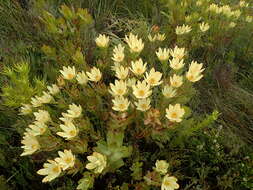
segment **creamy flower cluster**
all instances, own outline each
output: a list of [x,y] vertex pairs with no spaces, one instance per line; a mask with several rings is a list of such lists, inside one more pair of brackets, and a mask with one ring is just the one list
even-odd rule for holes
[[210,4],[210,5],[207,10],[216,14],[222,14],[227,17],[230,18],[232,17],[237,19],[238,18],[240,17],[241,13],[242,12],[238,9],[236,10],[232,10],[232,8],[228,5],[226,5],[220,6],[214,3]]
[[[120,80],[115,80],[115,83],[110,83],[110,88],[109,92],[113,95],[114,99],[112,100],[113,104],[112,110],[123,112],[127,110],[131,102],[127,98],[123,97],[128,94],[129,91],[133,91],[132,92],[137,101],[133,103],[136,105],[137,110],[143,111],[147,111],[150,107],[151,99],[150,101],[149,97],[152,93],[152,87],[159,86],[162,82],[162,74],[153,68],[148,72],[147,69],[147,63],[143,62],[144,61],[140,58],[135,61],[131,61],[131,67],[126,67],[120,66],[115,69],[116,74],[115,76]],[[126,81],[125,79],[131,74],[132,78],[130,78]],[[143,80],[136,80],[135,77]],[[131,71],[131,73],[128,72]]]
[[[113,98],[112,102],[113,104],[112,109],[119,112],[123,112],[127,111],[130,105],[134,105],[135,105],[137,110],[145,112],[151,108],[151,97],[154,89],[160,86],[163,82],[163,74],[154,68],[148,69],[148,63],[141,58],[130,61],[130,64],[122,62],[125,57],[123,46],[120,44],[114,47],[112,60],[118,63],[114,65],[113,69],[116,79],[114,83],[110,83],[110,87],[109,91]],[[185,49],[176,46],[172,49],[164,48],[159,48],[155,53],[162,64],[166,64],[169,60],[169,66],[175,71],[181,70],[185,66],[184,59],[187,53]],[[162,93],[166,98],[174,98],[177,94],[177,89],[183,85],[184,81],[184,77],[175,73],[169,77],[169,84],[165,84]],[[181,122],[185,112],[184,108],[179,104],[170,105],[166,110],[166,118],[173,122]],[[192,82],[196,82],[203,77],[202,73],[204,69],[202,69],[202,65],[192,60],[189,69],[186,73],[185,78]],[[134,44],[142,49],[145,45],[136,45],[143,41],[136,36],[130,33],[130,37],[126,40],[132,40],[130,44]],[[134,98],[133,104],[128,100],[129,95]],[[204,22],[203,26],[205,31],[207,30],[207,26]],[[131,51],[132,46],[128,43],[130,51]],[[120,60],[116,58],[120,56]]]
[[72,80],[76,79],[79,84],[81,85],[85,85],[88,81],[97,82],[101,80],[102,76],[102,74],[99,69],[95,67],[91,68],[90,72],[86,72],[86,73],[83,71],[76,73],[76,68],[74,66],[72,67],[69,66],[67,67],[64,66],[62,70],[60,70],[60,72],[65,80]]
[[[51,103],[54,99],[53,96],[57,95],[60,91],[59,87],[55,84],[51,85],[53,86],[47,86],[48,91],[43,91],[43,95],[41,96],[36,96],[31,98],[31,103],[29,104],[23,104],[23,105],[20,110],[20,115],[26,115],[32,113],[33,113],[34,117],[35,117],[35,121],[26,128],[23,139],[21,142],[24,145],[20,146],[24,149],[24,151],[21,155],[21,156],[30,155],[40,149],[40,145],[36,137],[36,136],[43,135],[46,131],[48,127],[47,125],[51,120],[51,118],[49,112],[45,110],[41,109],[39,109],[43,104],[47,104]],[[33,112],[33,109],[38,109],[37,111]]]
[[74,119],[80,117],[82,112],[82,108],[79,104],[78,107],[76,104],[72,104],[70,105],[69,106],[69,110],[68,108],[67,113],[62,113],[62,116],[64,117],[59,118],[62,122],[63,120],[63,124],[60,124],[60,128],[62,129],[62,132],[57,132],[57,136],[58,135],[66,139],[66,140],[70,140],[77,136],[79,131],[77,127],[74,124]]
[[43,168],[37,171],[38,174],[40,175],[47,176],[43,178],[42,182],[49,182],[56,178],[64,171],[70,168],[74,167],[75,161],[75,156],[73,155],[71,150],[66,150],[66,149],[62,152],[63,151],[58,151],[58,153],[59,157],[58,157],[53,160],[48,160],[48,163],[44,163]]
[[44,104],[48,104],[52,102],[54,100],[53,95],[55,95],[59,93],[60,91],[59,87],[55,84],[51,85],[53,86],[47,86],[48,91],[43,91],[42,94],[44,95],[40,96],[36,96],[31,98],[31,100],[30,104],[23,104],[21,108],[20,109],[20,115],[27,115],[33,112],[33,108],[37,108],[42,106]]
[[162,175],[166,175],[163,178],[161,186],[161,190],[174,190],[179,188],[179,186],[177,182],[177,178],[173,176],[169,176],[169,174],[167,174],[169,165],[165,160],[157,160],[155,164],[155,166],[154,170]]
[[156,33],[153,37],[150,33],[148,36],[149,41],[151,42],[160,41],[164,41],[166,39],[166,35],[164,34],[157,33],[157,35]]
[[94,173],[103,173],[101,172],[105,169],[107,162],[107,157],[102,154],[97,152],[93,152],[93,154],[89,156],[87,156],[87,158],[89,162],[90,163],[86,164],[86,169],[91,170],[93,170]]

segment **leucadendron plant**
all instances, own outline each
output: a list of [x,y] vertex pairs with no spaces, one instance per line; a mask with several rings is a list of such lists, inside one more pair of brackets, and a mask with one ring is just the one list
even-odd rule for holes
[[[67,63],[60,69],[55,77],[55,83],[47,86],[47,90],[31,98],[30,103],[25,104],[21,107],[20,112],[27,124],[21,144],[24,150],[21,156],[25,156],[37,154],[44,154],[48,159],[37,173],[43,176],[42,182],[49,182],[64,175],[82,173],[83,177],[79,182],[77,189],[90,189],[94,187],[95,179],[109,173],[117,174],[124,168],[129,167],[130,178],[123,183],[122,187],[133,186],[137,189],[148,189],[152,186],[166,190],[179,189],[179,183],[175,175],[171,172],[169,161],[158,156],[152,166],[142,168],[144,158],[140,158],[143,151],[141,147],[152,143],[157,145],[162,151],[166,151],[167,144],[174,146],[187,142],[187,138],[197,130],[208,125],[217,119],[218,114],[216,112],[206,117],[194,117],[188,103],[195,93],[194,84],[203,78],[205,69],[202,64],[188,59],[188,49],[176,45],[168,47],[159,46],[159,41],[157,44],[158,48],[154,51],[152,41],[143,42],[142,38],[130,32],[121,40],[112,38],[104,34],[99,34],[95,40],[97,48],[94,52],[97,59],[93,65],[88,65],[85,61],[85,55],[77,48],[76,62],[69,65]],[[162,41],[167,37],[163,34],[157,34],[155,38]],[[142,52],[146,49],[146,53]]]

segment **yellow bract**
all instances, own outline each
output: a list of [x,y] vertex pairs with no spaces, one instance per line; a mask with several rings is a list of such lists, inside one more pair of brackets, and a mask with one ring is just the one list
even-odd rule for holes
[[73,118],[77,118],[81,116],[82,111],[82,107],[80,105],[78,106],[73,103],[74,104],[69,105],[69,110],[67,110],[66,117]]
[[88,76],[88,80],[95,82],[97,82],[101,80],[102,76],[102,74],[98,68],[94,67],[93,67],[90,72],[86,72],[86,73]]
[[176,94],[177,94],[175,89],[172,89],[174,88],[168,85],[166,85],[163,89],[162,91],[163,95],[167,98],[171,98],[176,96]]
[[110,87],[111,87],[110,93],[114,96],[122,96],[126,94],[127,92],[127,85],[125,81],[121,80],[119,80],[121,81],[117,80],[116,79],[115,84],[110,83]]
[[123,66],[120,66],[115,68],[116,76],[117,78],[123,80],[127,78],[129,72],[129,68],[128,67],[124,68]]
[[180,48],[177,46],[175,46],[173,50],[172,48],[170,51],[170,53],[173,58],[182,59],[183,59],[186,54],[185,48]]
[[62,152],[63,151],[58,151],[58,153],[59,157],[55,158],[55,161],[59,164],[62,169],[63,170],[67,170],[65,169],[72,168],[74,166],[75,162],[75,156],[73,155],[71,150],[65,150]]
[[171,77],[170,78],[170,84],[171,86],[176,88],[180,87],[183,83],[183,77],[181,76],[179,76],[175,74]]
[[136,98],[140,98],[141,99],[149,97],[152,93],[152,89],[151,91],[150,86],[148,83],[147,84],[145,80],[141,81],[143,82],[139,81],[138,80],[137,84],[132,86],[133,90],[133,94],[134,94]]
[[93,170],[95,174],[96,173],[102,173],[102,172],[106,166],[107,162],[107,158],[103,154],[96,152],[92,152],[94,153],[90,156],[87,156],[87,159],[91,162],[87,164],[86,167],[89,170]]
[[112,108],[113,110],[122,112],[127,110],[129,106],[130,103],[127,98],[125,98],[121,96],[117,96],[111,101],[113,102],[113,106]]
[[23,156],[30,155],[37,151],[37,150],[41,148],[40,147],[39,143],[35,136],[32,135],[28,133],[25,133],[25,135],[21,141],[21,143],[24,145],[20,147],[24,149],[24,152],[20,155]]
[[146,71],[146,67],[147,63],[144,64],[141,58],[139,60],[133,61],[131,62],[131,66],[130,70],[136,75],[141,75]]
[[125,36],[125,40],[127,43],[129,47],[131,52],[138,53],[139,53],[143,50],[144,46],[144,42],[143,44],[142,39],[138,39],[138,36],[136,35],[132,35],[134,34],[130,33],[129,36]]
[[54,84],[50,86],[47,86],[47,88],[49,92],[51,95],[55,95],[59,93],[60,91],[59,87],[55,84]]
[[169,176],[168,174],[164,176],[161,187],[161,190],[174,190],[179,188],[179,185],[177,183],[177,178],[173,176]]
[[155,166],[155,171],[159,172],[161,174],[166,174],[168,169],[169,165],[165,160],[157,160],[155,164],[156,168]]
[[182,108],[181,108],[180,104],[176,104],[173,106],[174,105],[169,105],[169,107],[170,108],[166,109],[166,117],[172,122],[181,122],[182,120],[183,115],[185,114],[185,110]]
[[36,121],[35,120],[34,124],[32,124],[27,127],[30,127],[26,129],[26,132],[34,136],[36,136],[44,134],[47,129],[47,125],[43,123]]
[[42,110],[38,110],[38,112],[35,112],[33,113],[35,117],[35,120],[41,123],[45,123],[51,121],[50,115],[49,115],[48,111]]
[[60,166],[57,162],[52,160],[48,160],[48,163],[44,163],[43,168],[44,166],[44,168],[37,171],[38,174],[40,175],[44,175],[47,176],[43,178],[42,182],[49,182],[56,178],[60,175],[61,171],[61,167]]
[[84,85],[88,82],[88,78],[84,71],[80,72],[79,72],[76,77],[76,81],[77,80],[79,84]]
[[184,67],[184,59],[172,58],[174,59],[170,60],[170,67],[175,70],[178,70]]
[[205,31],[209,30],[210,27],[208,23],[205,23],[203,22],[199,24],[199,27],[202,32],[207,32]]
[[69,123],[61,124],[60,127],[63,131],[64,132],[57,132],[57,136],[58,135],[62,137],[67,139],[65,140],[70,140],[77,136],[78,132],[78,130],[72,122],[67,122]]
[[22,104],[22,108],[21,106],[19,115],[27,115],[31,113],[32,113],[32,105],[28,104]]
[[104,35],[100,34],[99,35],[95,40],[96,43],[98,47],[103,48],[104,48],[108,47],[109,43],[109,37],[103,34]]
[[193,61],[192,61],[188,71],[186,74],[186,78],[190,81],[192,82],[196,82],[200,80],[203,77],[202,72],[205,70],[203,69],[202,68],[203,64],[202,63],[198,64],[197,62]]
[[150,86],[157,86],[161,84],[162,83],[161,79],[162,77],[162,73],[156,71],[154,70],[156,69],[152,68],[149,73],[146,73],[145,80]]
[[170,56],[170,50],[166,48],[159,48],[156,52],[156,54],[159,60],[162,62],[168,61]]
[[137,103],[136,101],[135,104],[137,108],[137,110],[144,111],[145,111],[149,110],[151,106],[150,103],[151,102],[149,98],[145,99],[139,99]]
[[113,55],[112,60],[116,62],[118,62],[118,63],[123,61],[125,56],[124,54],[124,50],[125,46],[124,48],[120,43],[119,45],[114,47],[113,51]]
[[64,66],[62,70],[60,70],[60,72],[62,75],[64,79],[68,80],[72,80],[76,75],[76,70],[74,66],[71,68],[70,66],[66,67]]
[[189,33],[192,29],[190,28],[192,27],[184,24],[181,26],[177,26],[175,31],[177,35],[181,35]]

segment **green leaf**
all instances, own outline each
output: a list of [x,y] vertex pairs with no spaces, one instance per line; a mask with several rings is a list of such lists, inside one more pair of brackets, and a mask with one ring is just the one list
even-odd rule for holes
[[78,181],[78,183],[77,190],[87,190],[92,188],[94,183],[94,179],[93,175],[90,174],[92,173],[86,172],[83,174],[83,178]]

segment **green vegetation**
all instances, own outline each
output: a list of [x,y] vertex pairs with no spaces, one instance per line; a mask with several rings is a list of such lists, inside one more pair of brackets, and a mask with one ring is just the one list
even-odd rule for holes
[[[68,0],[0,0],[0,165],[0,190],[20,189],[85,190],[91,189],[126,190],[165,190],[178,189],[175,183],[185,190],[249,190],[253,188],[253,39],[253,0],[224,0],[218,1],[210,0]],[[55,160],[55,176],[47,179],[41,170],[46,160]],[[145,81],[152,93],[145,98],[140,98],[141,94],[133,86],[137,88],[136,81]],[[147,65],[144,74],[134,69],[133,64],[139,64],[140,57]],[[61,158],[65,150],[74,155],[67,163]],[[175,104],[180,104],[180,109],[174,112],[170,111]],[[190,72],[194,60],[199,68]],[[174,74],[182,77],[182,85],[180,79],[171,79]],[[151,68],[156,71],[155,77],[151,80]],[[141,107],[140,100],[145,100],[146,107]],[[126,39],[133,35],[132,45]],[[127,92],[117,91],[117,87],[124,91],[125,84]],[[125,82],[117,85],[116,80]],[[167,180],[171,180],[168,186]]]

